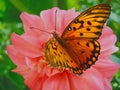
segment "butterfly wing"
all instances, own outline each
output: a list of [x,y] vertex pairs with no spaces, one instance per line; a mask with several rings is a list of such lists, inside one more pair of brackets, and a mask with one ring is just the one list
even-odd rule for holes
[[82,68],[81,71],[85,70],[95,63],[98,59],[98,57],[100,53],[100,45],[98,41],[96,40],[100,37],[102,29],[104,24],[108,18],[110,14],[110,6],[107,4],[100,4],[98,5],[97,5],[88,9],[75,18],[66,28],[63,33],[61,37],[62,38],[77,57],[79,59],[75,59],[73,56],[73,61],[75,60],[79,60],[80,63],[76,63]]
[[89,39],[74,39],[72,40],[68,40],[67,39],[66,44],[69,45],[70,49],[74,52],[72,53],[76,53],[75,54],[78,58],[80,63],[76,63],[81,67],[82,71],[85,70],[95,63],[98,59],[98,57],[100,53],[100,45],[98,41]]
[[82,38],[97,39],[98,39],[101,34],[101,30],[102,30],[104,24],[108,18],[110,14],[111,9],[109,5],[107,4],[100,4],[98,5],[97,5],[86,10],[75,18],[65,29],[61,37],[66,40],[67,39],[71,39]]
[[[94,40],[94,41],[89,39],[85,40],[87,39],[81,39],[67,40],[65,43],[64,47],[61,45],[64,43],[60,44],[54,37],[53,39],[49,40],[46,45],[45,50],[45,60],[47,60],[47,61],[51,66],[56,67],[61,69],[68,68],[74,73],[79,75],[83,73],[83,70],[85,70],[95,63],[97,60],[100,53],[100,46],[99,42]],[[66,46],[67,44],[67,48]]]
[[[72,51],[67,51],[69,50],[67,49],[65,48],[68,48],[69,47],[64,48],[55,38],[53,38],[49,40],[46,44],[44,52],[45,54],[45,60],[47,60],[47,61],[51,66],[56,67],[60,69],[68,68],[69,69],[75,73],[77,74],[81,74],[82,72],[83,71],[79,68],[81,68],[75,61],[74,59],[73,61],[73,59],[70,54],[71,53],[67,53]],[[69,49],[70,50],[72,49]]]

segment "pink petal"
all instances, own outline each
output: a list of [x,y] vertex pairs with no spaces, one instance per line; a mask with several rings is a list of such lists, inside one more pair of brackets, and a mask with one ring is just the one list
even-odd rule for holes
[[[26,29],[25,27],[25,32],[28,33],[33,34],[31,33],[29,32],[33,30],[30,30],[30,27],[33,27],[38,28],[42,30],[44,29],[44,25],[40,17],[35,15],[31,15],[25,12],[23,12],[20,16],[21,19],[23,23],[23,25],[27,27]],[[35,33],[36,35],[40,33]]]
[[24,58],[26,59],[26,63],[28,67],[34,70],[39,72],[43,72],[43,68],[47,66],[45,65],[49,65],[45,62],[46,61],[42,59],[45,57],[42,56],[40,57],[32,58],[28,57]]
[[16,34],[14,32],[11,37],[12,42],[15,48],[16,49],[22,54],[26,56],[33,57],[37,57],[41,55],[42,54],[41,50],[32,43],[29,42],[25,40]]
[[25,33],[21,35],[22,38],[27,41],[31,43],[34,43],[36,46],[41,48],[42,41],[41,43],[39,40],[39,39],[26,33]]
[[24,56],[15,49],[14,46],[10,45],[9,46],[8,45],[6,49],[9,56],[16,65],[21,66],[25,64],[25,56]]
[[45,81],[43,85],[43,89],[41,90],[71,90],[69,84],[68,78],[66,73],[60,73],[55,75],[54,75],[49,78]]
[[[42,88],[45,81],[48,77],[45,75],[43,77],[39,77],[39,74],[34,73],[37,75],[31,75],[31,77],[27,80],[25,80],[25,82],[30,89],[31,90],[43,90],[43,88]],[[30,79],[32,80],[29,80]]]
[[47,66],[44,70],[45,73],[46,71],[46,75],[50,77],[51,76],[55,75],[56,74],[61,72],[56,68],[54,68],[49,65],[47,65]]
[[[25,32],[31,36],[32,37],[34,37],[38,39],[43,41],[43,40],[47,41],[49,37],[45,37],[49,35],[51,35],[42,31],[45,31],[45,27],[43,23],[43,22],[39,16],[34,15],[30,15],[24,12],[20,15],[21,20],[22,20]],[[35,29],[31,29],[30,27],[37,28]]]
[[[116,41],[116,37],[113,33],[113,32],[109,27],[105,26],[104,26],[101,37],[100,37],[99,41],[101,45],[101,52],[107,50],[111,49],[111,47],[113,47]],[[111,44],[111,42],[112,42],[112,43]]]
[[25,81],[24,81],[26,85],[31,89],[29,90],[42,90],[42,87],[43,83],[47,78],[47,76],[43,75],[45,76],[40,77],[38,72],[35,71],[30,69],[31,68],[29,68],[25,66],[21,66],[23,67],[18,67],[15,69],[13,71],[18,73],[22,75],[25,79]]
[[102,57],[105,56],[103,57],[107,56],[111,56],[111,54],[112,54],[117,51],[118,51],[118,47],[114,46],[113,46],[107,50],[103,51],[101,51],[101,55],[100,56]]
[[[102,74],[104,78],[108,78],[110,81],[112,79],[114,74],[116,73],[120,66],[115,63],[112,61],[107,57],[102,57],[104,58],[100,58],[93,67],[96,69],[100,72],[102,73],[100,74]],[[113,69],[113,67],[114,67],[114,68]]]
[[13,70],[11,71],[17,72],[17,73],[22,75],[26,80],[29,75],[29,73],[31,73],[30,67],[29,69],[24,63],[22,66],[18,66]]
[[88,89],[93,90],[104,90],[103,80],[99,72],[98,72],[94,69],[92,70],[90,70],[89,73],[84,74],[86,73],[82,74],[84,75],[79,76],[69,73],[65,72],[65,71],[62,73],[57,74],[50,77],[46,80],[43,86],[43,90],[90,90]]
[[55,14],[56,10],[59,11],[59,9],[57,8],[53,8],[52,10],[48,9],[49,10],[45,10],[41,12],[40,16],[43,22],[46,27],[44,28],[48,31],[51,32],[55,31]]
[[77,88],[74,90],[104,90],[104,86],[103,82],[104,84],[103,77],[101,75],[101,73],[100,73],[95,69],[91,67],[91,68],[87,70],[80,76],[74,78],[70,78],[73,79],[70,81],[75,83],[73,84],[74,83],[70,84],[73,85]]
[[104,86],[105,89],[103,90],[112,90],[111,84],[109,80],[110,79],[105,78],[104,80],[104,84],[105,88]]

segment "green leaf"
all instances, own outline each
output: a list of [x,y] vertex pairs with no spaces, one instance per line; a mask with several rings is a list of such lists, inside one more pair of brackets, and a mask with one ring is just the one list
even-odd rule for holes
[[30,13],[39,14],[41,10],[52,8],[54,4],[54,1],[53,3],[54,0],[35,0],[37,1],[31,0],[10,0],[11,3],[21,12],[25,11],[26,12]]
[[0,74],[0,83],[1,81],[0,86],[0,90],[28,90],[26,86],[24,85],[23,78],[19,75],[15,73],[11,72],[5,72],[7,73],[3,75],[5,76],[1,76]]
[[2,20],[4,16],[5,10],[6,12],[6,8],[5,1],[4,0],[0,0],[0,20]]
[[113,89],[111,90],[120,90],[120,69],[115,75],[111,83],[112,83],[112,85]]

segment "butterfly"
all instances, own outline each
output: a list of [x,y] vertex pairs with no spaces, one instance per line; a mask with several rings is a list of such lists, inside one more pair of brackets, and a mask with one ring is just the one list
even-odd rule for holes
[[96,40],[98,40],[101,34],[102,30],[104,24],[108,18],[110,14],[111,8],[108,4],[99,4],[90,8],[89,8],[83,12],[70,22],[70,23],[64,30],[61,36],[59,36],[56,32],[52,33],[53,37],[46,43],[44,51],[45,59],[48,63],[50,65],[57,68],[63,69],[68,69],[75,74],[80,75],[87,69],[91,67],[98,59],[98,57],[100,53],[100,48],[101,50],[100,43]]

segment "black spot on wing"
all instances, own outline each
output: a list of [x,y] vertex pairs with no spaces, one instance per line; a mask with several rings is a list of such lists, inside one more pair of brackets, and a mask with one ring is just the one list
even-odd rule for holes
[[87,41],[86,46],[89,47],[89,42],[88,43]]
[[93,24],[89,21],[87,21],[88,26],[89,25],[91,25]]
[[73,27],[73,30],[76,31],[78,29],[75,27]]
[[83,33],[80,33],[80,36],[83,36]]
[[85,29],[88,31],[92,30],[88,27],[88,28]]

